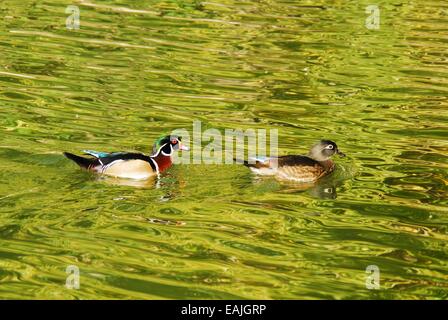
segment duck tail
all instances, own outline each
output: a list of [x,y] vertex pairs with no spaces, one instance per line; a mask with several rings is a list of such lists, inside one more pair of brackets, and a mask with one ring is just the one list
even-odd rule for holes
[[236,164],[243,164],[245,166],[249,167],[250,165],[248,161],[246,160],[241,159],[233,158],[233,162],[234,160]]
[[94,159],[90,159],[78,156],[71,153],[65,152],[64,151],[64,156],[73,161],[77,164],[82,168],[88,169],[93,163]]

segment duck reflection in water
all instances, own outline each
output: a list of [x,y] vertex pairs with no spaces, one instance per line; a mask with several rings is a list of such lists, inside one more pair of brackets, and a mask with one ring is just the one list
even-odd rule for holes
[[297,193],[306,192],[312,196],[317,198],[324,199],[337,199],[337,188],[342,185],[344,179],[331,177],[327,177],[325,178],[313,183],[301,183],[303,184],[287,182],[284,181],[280,182],[284,189],[283,190],[284,193]]
[[265,189],[272,191],[276,190],[282,193],[293,194],[306,193],[316,198],[323,199],[337,199],[337,190],[343,183],[346,178],[339,176],[335,177],[331,176],[326,177],[315,182],[303,183],[298,183],[293,181],[277,180],[272,179],[272,177],[264,177],[256,176],[252,178],[252,182],[259,186],[264,185],[263,189],[268,185],[270,186]]
[[162,177],[158,176],[152,177],[148,179],[142,180],[131,179],[111,177],[107,176],[97,176],[95,180],[99,182],[107,184],[113,186],[125,187],[129,187],[141,189],[152,189],[159,190],[163,193],[160,196],[160,202],[169,201],[175,199],[181,193],[180,190],[185,186],[185,182],[182,178],[178,176],[174,177],[167,173]]

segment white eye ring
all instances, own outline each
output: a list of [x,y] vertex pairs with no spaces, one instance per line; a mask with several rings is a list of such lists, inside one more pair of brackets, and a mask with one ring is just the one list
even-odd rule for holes
[[333,149],[333,145],[329,145],[328,144],[327,149]]

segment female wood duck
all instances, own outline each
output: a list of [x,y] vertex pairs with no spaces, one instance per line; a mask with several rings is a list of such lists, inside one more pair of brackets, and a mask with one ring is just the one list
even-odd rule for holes
[[92,156],[87,158],[79,156],[66,152],[64,154],[67,158],[74,161],[81,167],[90,171],[120,178],[141,179],[147,179],[164,171],[170,167],[172,163],[171,156],[174,151],[183,150],[189,150],[189,148],[181,143],[181,137],[175,136],[164,136],[156,141],[153,148],[153,154],[149,156],[138,153],[117,152],[111,153],[99,152],[88,150],[84,150],[85,154]]
[[313,182],[327,175],[333,171],[335,166],[333,161],[330,158],[335,154],[345,158],[345,154],[341,152],[333,141],[325,140],[321,140],[312,147],[307,156],[299,155],[291,155],[262,159],[254,159],[254,161],[249,162],[245,161],[244,165],[248,166],[255,173],[263,175],[273,175],[281,179],[293,180],[299,182]]

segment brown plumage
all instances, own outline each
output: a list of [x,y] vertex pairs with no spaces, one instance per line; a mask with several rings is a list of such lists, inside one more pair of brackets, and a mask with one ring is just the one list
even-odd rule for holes
[[314,145],[307,156],[299,155],[290,155],[253,161],[253,163],[246,161],[243,163],[247,166],[255,173],[263,175],[273,175],[280,179],[293,180],[299,182],[313,182],[333,172],[335,167],[334,162],[330,158],[333,154],[338,154],[341,156],[346,156],[338,150],[337,146],[334,142],[327,140],[322,140]]

